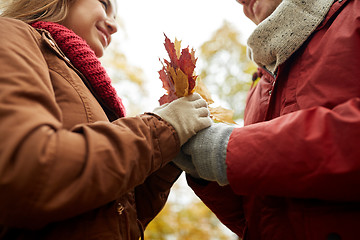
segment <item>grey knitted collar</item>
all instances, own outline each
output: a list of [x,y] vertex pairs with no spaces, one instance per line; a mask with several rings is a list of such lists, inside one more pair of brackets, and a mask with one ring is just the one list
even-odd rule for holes
[[282,2],[270,16],[260,23],[248,39],[248,54],[250,58],[260,66],[264,66],[270,71],[274,73],[279,65],[286,61],[305,41],[321,22],[325,17],[334,1],[335,0],[283,0]]

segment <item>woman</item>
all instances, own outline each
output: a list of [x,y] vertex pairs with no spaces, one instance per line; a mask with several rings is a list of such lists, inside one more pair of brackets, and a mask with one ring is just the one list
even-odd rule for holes
[[198,131],[210,125],[211,121],[205,101],[197,95],[182,98],[148,113],[135,117],[125,117],[125,110],[98,58],[111,41],[111,35],[116,32],[114,2],[109,0],[17,0],[8,5],[0,19],[0,66],[0,114],[1,118],[0,133],[0,239],[138,239],[143,236],[143,230],[165,204],[170,188],[181,172],[171,161],[183,143]]

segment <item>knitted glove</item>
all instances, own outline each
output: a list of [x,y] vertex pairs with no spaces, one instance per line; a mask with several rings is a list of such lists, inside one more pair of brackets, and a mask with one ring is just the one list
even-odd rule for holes
[[177,99],[170,103],[165,106],[162,106],[154,109],[153,113],[157,115],[172,125],[175,129],[179,137],[180,141],[180,145],[183,145],[185,142],[199,131],[205,128],[210,126],[212,122],[209,111],[207,107],[207,104],[204,99],[202,99],[200,95],[195,93],[188,96]]
[[[206,180],[213,181],[217,181],[221,186],[229,184],[227,177],[226,172],[227,167],[225,162],[228,142],[231,134],[235,126],[217,123],[199,132],[186,143],[182,148],[184,154],[191,156],[191,161],[196,170],[198,176]],[[185,157],[181,159],[174,159],[175,164],[187,171],[186,169],[192,169],[188,173],[192,175],[194,170],[189,167],[191,163],[184,164]],[[197,177],[195,174],[193,177]]]
[[196,178],[200,178],[194,165],[191,159],[191,156],[189,155],[184,154],[182,150],[178,153],[178,155],[173,159],[173,163],[182,170],[189,174],[193,177]]

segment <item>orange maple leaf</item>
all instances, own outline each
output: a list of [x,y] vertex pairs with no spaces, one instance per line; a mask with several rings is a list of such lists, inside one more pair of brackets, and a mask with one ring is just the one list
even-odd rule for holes
[[189,47],[185,48],[180,51],[181,45],[181,41],[175,40],[175,43],[171,42],[171,41],[164,33],[165,37],[165,41],[164,46],[169,55],[170,61],[164,59],[163,68],[159,72],[160,78],[163,83],[163,87],[168,93],[160,98],[159,102],[162,104],[177,98],[174,96],[181,97],[186,96],[194,91],[195,86],[197,77],[194,73],[196,63],[195,52],[193,49],[190,53]]
[[[194,72],[196,66],[197,58],[195,58],[195,52],[193,48],[190,53],[189,47],[188,47],[181,50],[181,42],[176,39],[174,43],[165,35],[165,48],[171,61],[165,59],[162,63],[163,67],[159,72],[159,77],[163,83],[163,87],[167,92],[159,100],[160,104],[168,103],[180,97],[187,96],[195,91],[201,95],[209,105],[214,103],[209,92],[203,83],[199,81],[197,83],[198,76]],[[214,108],[209,108],[212,117],[215,121],[222,122],[235,123],[232,119],[233,111],[225,109],[221,107]]]

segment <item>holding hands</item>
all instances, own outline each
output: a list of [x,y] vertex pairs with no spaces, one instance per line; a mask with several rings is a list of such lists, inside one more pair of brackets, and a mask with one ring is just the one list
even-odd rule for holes
[[195,93],[188,96],[177,99],[170,103],[165,104],[153,110],[153,112],[171,124],[179,135],[180,143],[182,147],[180,152],[173,161],[177,166],[189,174],[196,178],[200,178],[211,181],[216,181],[221,185],[228,185],[228,180],[226,174],[226,162],[225,164],[227,145],[231,134],[235,126],[221,123],[212,124],[213,122],[210,117],[210,113],[206,102],[199,94]]
[[173,126],[178,134],[180,141],[180,145],[183,145],[189,139],[199,131],[210,126],[212,123],[206,101],[199,96],[199,94],[195,93],[188,96],[177,99],[171,102],[154,109],[153,113],[159,116]]
[[182,150],[173,161],[177,166],[189,174],[196,178],[200,178],[211,181],[217,181],[221,185],[225,185],[229,184],[226,173],[226,163],[225,161],[226,157],[227,145],[231,134],[234,128],[234,126],[221,123],[216,123],[198,133],[182,146]]

